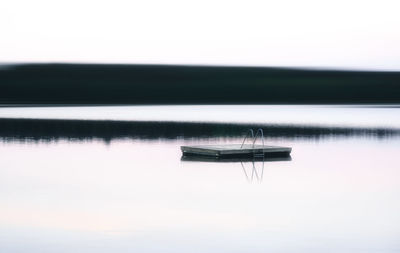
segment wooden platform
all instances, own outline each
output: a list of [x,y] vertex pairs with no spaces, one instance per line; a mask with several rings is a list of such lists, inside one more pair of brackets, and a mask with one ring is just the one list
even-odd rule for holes
[[282,157],[289,156],[292,149],[289,147],[254,145],[250,144],[246,144],[241,147],[241,144],[231,144],[229,145],[210,145],[188,146],[181,146],[181,149],[184,156],[192,155],[197,156],[227,157],[251,157],[257,154],[257,155],[264,154],[264,157]]

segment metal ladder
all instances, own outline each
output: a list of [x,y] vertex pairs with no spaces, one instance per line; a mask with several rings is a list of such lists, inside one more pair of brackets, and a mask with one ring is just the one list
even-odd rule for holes
[[[253,129],[249,129],[246,134],[245,138],[244,138],[240,148],[243,148],[243,146],[246,140],[249,136],[249,132],[251,135],[251,136],[253,139],[252,143],[253,157],[260,158],[264,158],[264,137],[263,129],[259,128],[256,133],[256,135],[254,135],[254,133]],[[257,140],[256,139],[260,137],[262,141],[262,149],[257,151],[262,151],[260,152],[256,152],[256,149],[254,149],[255,144]]]

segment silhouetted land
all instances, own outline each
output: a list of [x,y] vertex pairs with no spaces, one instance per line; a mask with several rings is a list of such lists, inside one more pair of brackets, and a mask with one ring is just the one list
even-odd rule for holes
[[211,67],[189,66],[135,65],[101,65],[79,64],[26,64],[22,65],[4,66],[0,69],[0,104],[349,104],[372,103],[400,103],[400,72],[376,72],[309,70],[259,67]]
[[136,121],[63,120],[31,119],[0,119],[0,140],[4,142],[11,141],[56,141],[60,140],[77,141],[84,141],[97,139],[106,142],[118,139],[141,139],[152,140],[197,139],[220,138],[242,138],[249,128],[263,128],[268,138],[297,139],[307,139],[316,140],[326,138],[346,138],[357,137],[382,139],[396,137],[400,137],[400,129],[386,128],[365,128],[333,127],[290,125],[256,124],[236,124],[214,123],[176,122],[160,122],[150,121],[146,122]]

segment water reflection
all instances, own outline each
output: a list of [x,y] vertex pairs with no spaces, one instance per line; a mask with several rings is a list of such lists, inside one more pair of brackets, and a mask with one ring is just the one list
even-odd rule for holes
[[242,169],[246,179],[250,183],[256,182],[258,183],[262,183],[263,179],[265,163],[284,161],[291,161],[291,156],[283,157],[253,157],[231,158],[226,158],[220,157],[220,158],[209,156],[194,156],[182,156],[181,161],[199,162],[220,163],[229,163],[236,164],[240,163]]
[[247,168],[243,162],[241,162],[241,165],[244,173],[248,182],[253,182],[254,180],[254,178],[256,182],[261,183],[263,178],[264,170],[264,161],[260,162],[261,166],[260,170],[259,172],[256,166],[256,162],[253,160],[251,163],[252,167],[251,169],[251,173],[246,172]]
[[[249,159],[195,161],[193,156],[181,158],[180,146],[192,142],[200,145],[215,142],[206,137],[227,138],[219,141],[240,142],[247,127],[242,125],[118,122],[55,121],[16,120],[10,123],[4,120],[0,122],[1,138],[11,137],[12,142],[0,145],[0,252],[85,252],[163,252],[167,247],[172,252],[190,252],[197,247],[199,252],[390,252],[399,251],[400,214],[400,173],[398,159],[400,138],[390,140],[388,136],[400,136],[392,129],[382,132],[383,141],[377,141],[377,129],[348,129],[347,135],[341,135],[338,128],[316,128],[296,126],[272,126],[269,132],[278,138],[299,139],[294,142],[284,140],[278,144],[293,146],[293,161],[287,162],[266,159],[262,171],[262,161]],[[40,140],[47,138],[73,140],[47,144],[31,143],[22,145],[18,142],[32,136]],[[129,139],[113,141],[107,146],[94,138],[112,139],[123,138]],[[77,137],[90,141],[76,143]],[[147,141],[147,138],[158,139],[163,141]],[[166,136],[175,141],[167,141]],[[322,139],[317,142],[309,140]]]
[[264,128],[266,132],[265,134],[268,138],[295,139],[311,139],[316,140],[330,138],[348,138],[352,137],[382,139],[396,137],[400,137],[400,129],[396,128],[340,127],[331,127],[311,125],[300,125],[258,124],[224,123],[186,122],[131,121],[89,120],[29,119],[0,119],[0,140],[4,142],[23,141],[56,141],[60,140],[77,141],[85,141],[94,139],[98,139],[107,142],[117,139],[144,139],[149,140],[166,139],[166,140],[181,139],[235,138],[242,137],[244,132],[250,128]]

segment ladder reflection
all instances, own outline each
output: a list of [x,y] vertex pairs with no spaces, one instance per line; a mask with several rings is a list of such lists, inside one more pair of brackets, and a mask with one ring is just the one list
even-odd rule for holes
[[261,183],[263,179],[265,163],[270,162],[291,161],[291,156],[285,157],[254,157],[232,158],[222,158],[207,156],[188,156],[186,155],[181,157],[181,161],[201,162],[222,163],[240,163],[243,172],[247,181],[251,183],[254,182]]

